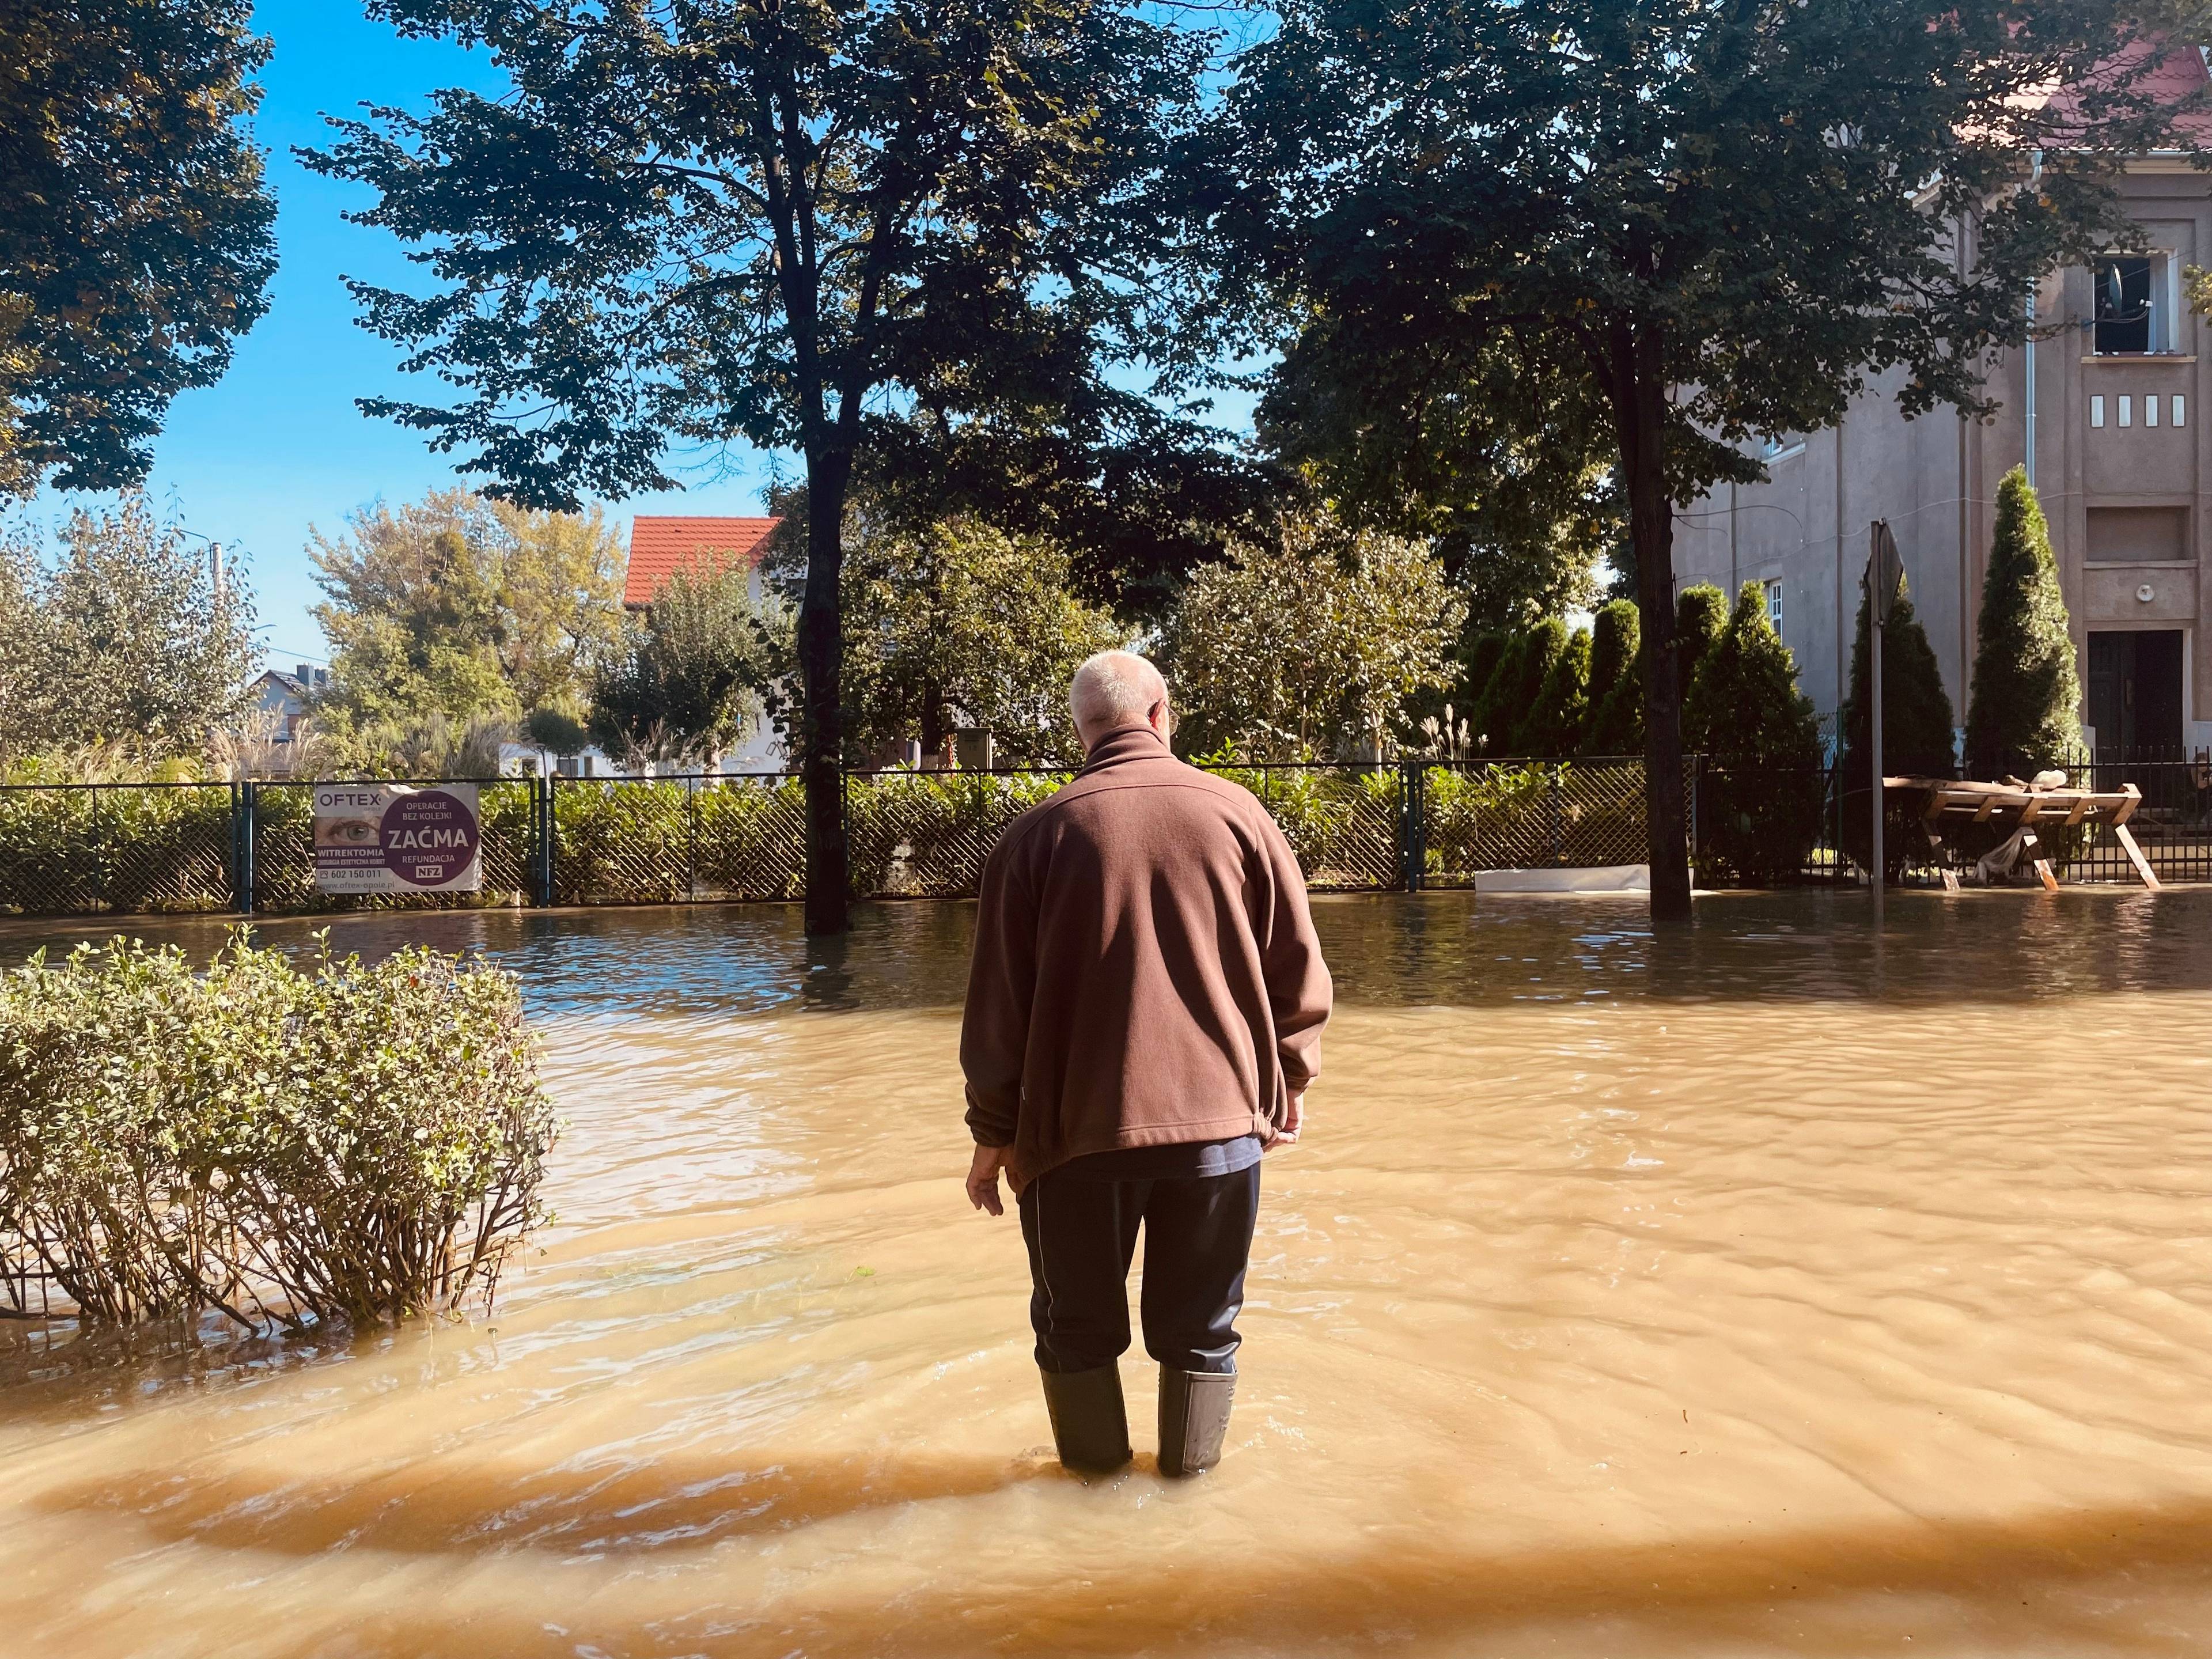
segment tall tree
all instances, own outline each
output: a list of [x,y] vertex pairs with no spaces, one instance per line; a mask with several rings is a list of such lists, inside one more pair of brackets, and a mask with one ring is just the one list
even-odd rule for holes
[[672,440],[798,449],[808,483],[807,576],[798,621],[801,762],[808,815],[807,926],[823,932],[846,926],[848,863],[842,808],[842,542],[847,489],[876,429],[911,406],[946,412],[1053,404],[1144,329],[1142,285],[1109,278],[1116,233],[1139,229],[1121,210],[1156,164],[1170,109],[1191,94],[1199,44],[1112,0],[370,0],[370,11],[410,32],[484,46],[510,85],[497,99],[447,89],[427,115],[380,109],[309,165],[372,185],[381,200],[359,217],[416,242],[437,286],[426,298],[359,284],[369,327],[414,348],[413,365],[441,374],[464,394],[447,408],[372,399],[366,407],[424,431],[516,498],[549,506],[669,484],[661,459]]
[[177,524],[162,524],[143,496],[131,495],[114,510],[71,513],[53,556],[21,532],[0,546],[0,755],[115,744],[143,761],[198,752],[215,727],[239,711],[256,658],[252,600],[234,570],[219,584],[210,559]]
[[598,669],[593,677],[590,733],[611,753],[638,759],[702,764],[711,769],[763,714],[773,668],[787,652],[787,619],[775,603],[755,600],[750,568],[733,567],[678,571],[664,584],[620,653]]
[[593,671],[613,655],[622,632],[623,554],[618,538],[599,508],[582,514],[533,511],[457,490],[439,490],[396,507],[380,501],[349,516],[347,532],[334,539],[311,531],[309,556],[325,598],[312,612],[333,646],[332,684],[323,701],[326,716],[343,724],[410,721],[436,712],[453,722],[581,706]]
[[2039,501],[2022,468],[2015,465],[2000,483],[1992,549],[1985,572],[1965,742],[1968,775],[1985,779],[2014,773],[2024,777],[2075,760],[2082,748],[2076,656],[2059,574]]
[[1184,746],[1201,752],[1229,747],[1260,760],[1328,757],[1340,748],[1401,742],[1410,736],[1409,702],[1449,687],[1464,611],[1437,562],[1415,543],[1346,529],[1323,519],[1291,520],[1269,544],[1237,544],[1229,559],[1203,567],[1193,575],[1164,633],[1164,665],[1175,688]]
[[[1754,437],[1832,424],[1870,375],[1895,369],[1905,413],[1990,408],[1984,368],[1993,348],[2022,340],[2028,279],[2124,226],[2112,183],[2124,158],[2175,142],[2172,116],[2138,76],[2160,52],[2117,0],[2031,0],[1970,9],[1943,0],[1483,0],[1408,6],[1370,0],[1285,0],[1279,30],[1241,55],[1188,196],[1198,259],[1231,274],[1223,301],[1248,349],[1325,313],[1346,338],[1340,362],[1389,365],[1404,342],[1441,353],[1510,352],[1528,407],[1583,400],[1601,411],[1625,499],[1645,638],[1646,756],[1655,916],[1685,916],[1690,908],[1673,614],[1672,508],[1717,482],[1760,477]],[[1966,225],[1974,258],[1955,257]]]
[[1509,353],[1486,342],[1405,334],[1385,343],[1340,327],[1327,313],[1310,319],[1269,374],[1256,416],[1259,444],[1269,453],[1307,473],[1346,518],[1373,528],[1431,541],[1467,598],[1474,627],[1517,630],[1541,617],[1587,608],[1597,593],[1597,568],[1624,532],[1602,423],[1574,387],[1526,381]]
[[151,444],[179,391],[213,384],[228,367],[235,339],[263,315],[265,286],[275,269],[274,204],[245,125],[260,95],[251,77],[267,56],[267,42],[251,33],[252,0],[10,0],[0,15],[0,486],[25,489],[50,471],[63,489],[110,489],[137,484],[151,465]]
[[1066,553],[1042,538],[1013,536],[975,520],[960,519],[914,531],[880,531],[856,538],[847,556],[848,746],[856,761],[893,742],[917,740],[925,754],[934,754],[958,726],[992,729],[999,752],[1009,763],[1080,759],[1082,750],[1066,701],[1073,672],[1091,653],[1127,644],[1127,631],[1109,611],[1081,602],[1072,591]]

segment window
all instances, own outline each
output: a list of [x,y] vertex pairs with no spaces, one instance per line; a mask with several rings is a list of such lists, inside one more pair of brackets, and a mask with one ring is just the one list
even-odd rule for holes
[[1768,619],[1777,632],[1780,631],[1783,622],[1783,587],[1780,580],[1770,580],[1764,584]]
[[2106,423],[2106,398],[2100,395],[2093,395],[2090,399],[2090,416],[2089,422],[2092,428],[2103,428]]
[[2118,424],[2124,428],[2131,427],[2134,399],[2129,395],[2120,395],[2118,399]]
[[2162,253],[2105,257],[2093,266],[2094,350],[2097,355],[2138,355],[2175,350],[2173,325],[2177,297],[2172,290],[2175,268],[2172,256]]
[[2185,425],[2185,407],[2184,395],[2175,393],[2171,399],[2171,426],[2180,428]]
[[1761,457],[1763,461],[1771,462],[1797,454],[1805,448],[1805,440],[1799,436],[1769,437],[1762,442]]
[[2159,425],[2160,399],[2156,395],[2150,395],[2144,398],[2144,423],[2147,428],[2155,428]]

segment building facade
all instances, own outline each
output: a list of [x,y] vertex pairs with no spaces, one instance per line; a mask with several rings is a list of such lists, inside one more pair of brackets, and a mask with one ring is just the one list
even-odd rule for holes
[[2163,755],[2212,746],[2212,583],[2203,574],[2212,547],[2212,432],[2205,421],[2207,326],[2183,302],[2183,268],[2212,262],[2212,181],[2180,157],[2148,157],[2131,167],[2122,187],[2141,234],[2136,249],[2048,277],[2036,292],[2037,319],[2057,331],[1997,365],[1990,386],[2002,410],[1985,423],[1942,409],[1909,422],[1897,410],[1894,379],[1870,385],[1837,428],[1767,446],[1767,483],[1717,489],[1679,515],[1674,544],[1678,580],[1737,588],[1756,580],[1798,665],[1800,685],[1826,717],[1845,697],[1851,637],[1873,520],[1887,520],[1904,561],[1911,599],[1941,665],[1959,724],[1965,720],[1978,613],[2000,480],[2013,465],[2027,464],[2049,520],[2086,690],[2083,719],[2100,754]]

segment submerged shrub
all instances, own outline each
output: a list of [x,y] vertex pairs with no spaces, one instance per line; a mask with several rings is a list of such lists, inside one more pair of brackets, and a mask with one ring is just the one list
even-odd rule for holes
[[243,1324],[382,1321],[490,1297],[507,1255],[544,1214],[537,1193],[556,1126],[512,975],[416,947],[373,965],[325,953],[305,970],[239,934],[202,975],[173,948],[153,951],[122,939],[0,975],[0,1314],[46,1312],[47,1284],[88,1321],[117,1322],[219,1309]]

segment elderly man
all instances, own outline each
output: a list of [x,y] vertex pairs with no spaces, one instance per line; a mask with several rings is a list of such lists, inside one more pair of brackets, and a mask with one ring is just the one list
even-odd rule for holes
[[1264,1149],[1297,1140],[1332,996],[1297,862],[1281,832],[1251,793],[1172,757],[1168,687],[1149,661],[1110,651],[1081,665],[1070,698],[1088,761],[1074,781],[1012,825],[986,864],[962,1039],[969,1127],[976,1145],[967,1188],[975,1206],[1000,1215],[998,1175],[1004,1169],[1016,1194],[1031,1270],[1036,1351],[1060,1462],[1073,1470],[1117,1469],[1132,1456],[1116,1360],[1131,1340],[1126,1280],[1140,1224],[1146,1237],[1141,1309],[1146,1349],[1159,1364],[1159,1468],[1170,1476],[1200,1472],[1218,1462],[1233,1396],[1240,1313]]

